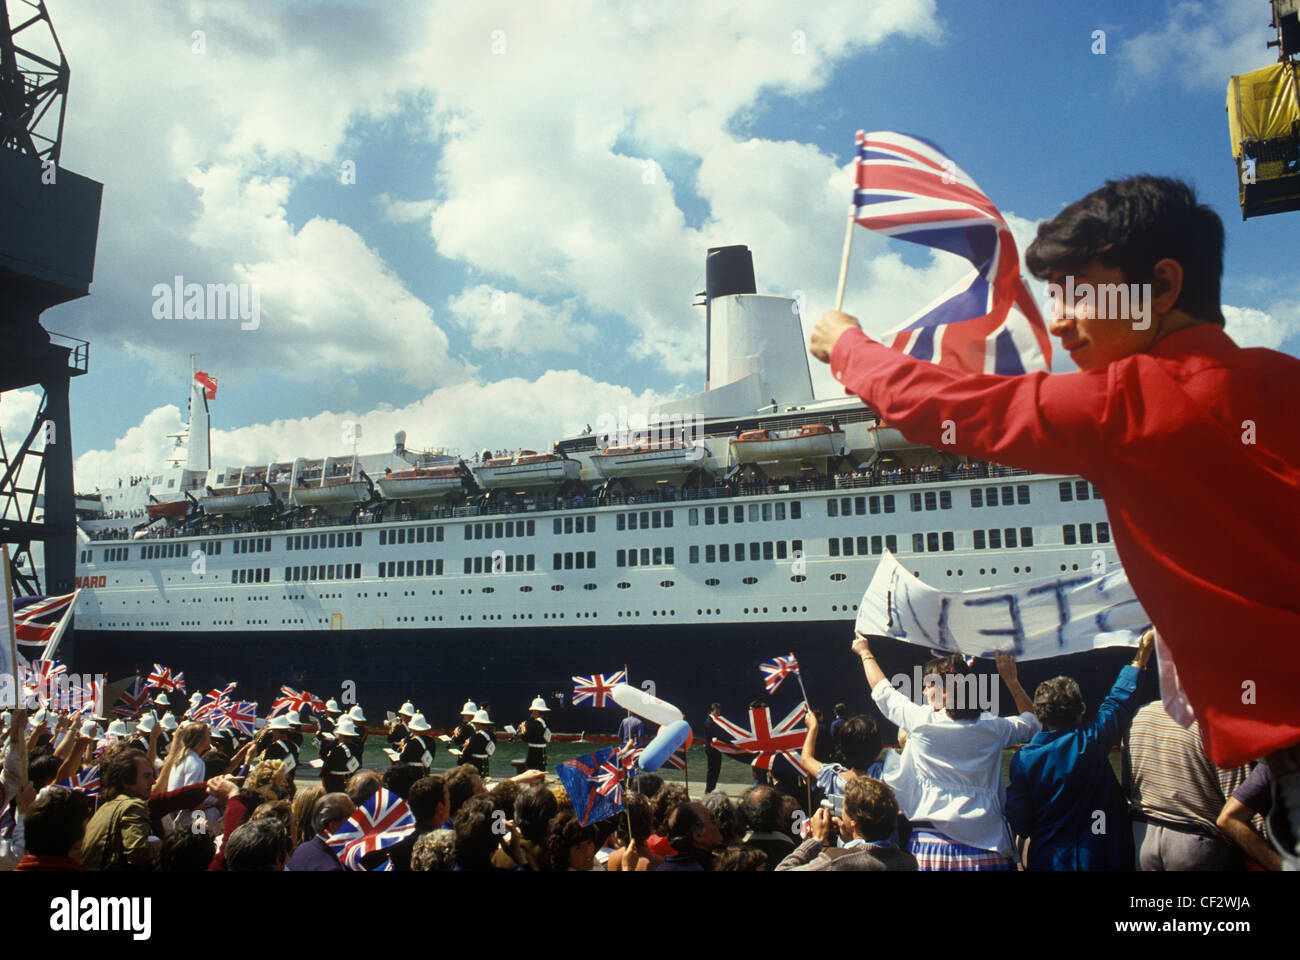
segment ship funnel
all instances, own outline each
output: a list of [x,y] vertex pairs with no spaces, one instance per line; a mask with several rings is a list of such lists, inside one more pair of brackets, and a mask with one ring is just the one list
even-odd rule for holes
[[706,256],[706,286],[705,295],[708,300],[734,294],[756,294],[756,284],[752,254],[746,245],[731,245],[722,247],[708,248]]
[[405,449],[406,438],[407,436],[405,430],[400,430],[395,433],[394,438],[395,452],[400,455]]
[[203,371],[196,371],[191,380],[191,395],[189,403],[189,423],[187,433],[185,470],[204,474],[211,469],[210,450],[210,413],[208,405],[209,396],[216,397],[216,381]]

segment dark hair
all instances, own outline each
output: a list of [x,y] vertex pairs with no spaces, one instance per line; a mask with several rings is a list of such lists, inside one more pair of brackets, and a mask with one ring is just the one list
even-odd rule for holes
[[490,795],[485,794],[469,798],[456,813],[454,820],[456,864],[463,870],[473,870],[489,869],[491,855],[499,845],[499,836],[493,832],[495,806]]
[[521,792],[516,799],[514,821],[524,839],[539,845],[544,843],[548,822],[558,814],[558,802],[553,793],[543,785],[539,784]]
[[285,846],[284,853],[286,858],[293,848],[293,844],[290,839],[293,822],[292,803],[288,800],[279,799],[264,802],[254,809],[250,819],[260,819],[266,817],[274,819],[281,823],[285,829]]
[[86,825],[92,814],[90,801],[83,793],[62,787],[49,787],[43,790],[28,810],[25,819],[27,853],[35,855],[65,857],[84,834]]
[[1042,280],[1058,273],[1067,273],[1094,260],[1106,266],[1120,268],[1127,283],[1152,282],[1154,264],[1167,257],[1182,264],[1184,285],[1174,306],[1197,318],[1224,326],[1220,300],[1220,285],[1223,268],[1224,228],[1219,216],[1209,207],[1198,202],[1192,186],[1172,178],[1141,175],[1106,182],[1103,187],[1078,200],[1038,227],[1037,235],[1026,251],[1025,263],[1032,274]]
[[1079,684],[1072,678],[1065,676],[1060,676],[1039,683],[1034,694],[1034,712],[1042,724],[1058,728],[1068,728],[1076,726],[1085,712],[1086,707]]
[[422,778],[427,774],[427,770],[422,764],[410,763],[396,763],[382,775],[383,788],[395,794],[403,800],[407,800],[413,784]]
[[892,789],[880,780],[859,775],[846,781],[844,792],[844,814],[855,822],[859,833],[869,842],[879,841],[891,836],[896,828],[899,812],[896,799]]
[[660,775],[653,773],[644,773],[635,778],[635,791],[648,799],[653,799],[663,787],[664,781]]
[[62,764],[60,759],[48,753],[41,753],[32,755],[28,763],[28,780],[37,791],[53,783]]
[[839,730],[840,750],[845,762],[851,769],[863,771],[876,760],[883,746],[882,736],[878,724],[872,716],[858,714],[844,721]]
[[683,784],[675,783],[664,784],[654,796],[652,802],[652,808],[655,830],[659,835],[666,835],[668,817],[674,808],[681,803],[690,801],[688,790]]
[[569,853],[573,847],[588,841],[594,842],[594,830],[591,826],[583,827],[575,814],[567,811],[557,814],[548,825],[545,847],[550,871],[566,871],[569,867]]
[[444,778],[438,775],[428,775],[420,778],[411,786],[407,800],[412,814],[418,822],[429,822],[435,815],[446,797],[446,784]]
[[842,703],[837,703],[834,707],[834,717],[843,717],[846,712],[847,708],[846,704]]
[[280,869],[288,843],[287,831],[281,821],[273,817],[262,817],[248,820],[232,832],[224,847],[224,858],[227,871],[272,871]]
[[347,792],[356,807],[360,807],[381,788],[381,777],[376,771],[363,769],[355,773],[347,782]]
[[206,871],[215,855],[215,839],[208,832],[197,833],[191,830],[177,829],[163,839],[160,854],[160,869],[164,871],[179,872],[197,872]]
[[721,703],[715,702],[710,705],[710,712],[721,709]]
[[738,841],[743,832],[740,815],[734,803],[728,795],[720,791],[715,790],[704,797],[702,802],[709,811],[717,824],[724,844],[729,844]]
[[517,782],[510,780],[504,780],[495,784],[491,791],[495,803],[506,815],[507,819],[514,820],[515,807],[521,788]]
[[109,747],[102,757],[100,766],[101,788],[101,804],[105,803],[125,791],[127,785],[135,782],[139,774],[139,760],[148,761],[145,753],[124,743],[119,742]]
[[685,801],[674,807],[669,815],[666,828],[668,842],[677,853],[689,853],[694,847],[694,834],[705,829],[704,822],[690,801]]
[[749,828],[757,832],[778,832],[782,830],[783,799],[781,795],[771,786],[758,786],[750,789],[746,794],[740,805],[742,819]]
[[230,763],[231,758],[216,748],[207,750],[202,758],[205,766],[204,779],[211,779],[225,773]]
[[335,792],[323,795],[317,802],[312,813],[312,826],[315,834],[323,837],[330,824],[346,821],[351,815],[350,807],[354,806],[346,793]]
[[[963,699],[975,699],[975,705],[964,704],[960,707],[946,703],[944,709],[950,718],[956,720],[977,720],[982,712],[978,704],[978,697],[969,696],[975,692],[977,679],[970,667],[959,653],[945,656],[932,659],[924,665],[922,672],[923,678],[933,675],[939,677],[938,681],[946,695],[950,690],[954,695],[952,699],[957,699],[956,695],[961,694]],[[953,678],[951,682],[947,679],[950,675]]]
[[436,829],[424,834],[416,841],[411,854],[411,871],[453,871],[455,864],[455,833],[449,829]]
[[461,764],[447,773],[446,779],[451,807],[453,816],[464,802],[474,795],[474,778],[481,780],[478,769],[473,764]]
[[617,818],[617,834],[626,846],[629,841],[629,819],[631,823],[631,839],[635,839],[638,843],[643,843],[653,831],[653,822],[650,804],[643,796],[629,793],[626,797],[626,812]]
[[742,844],[732,844],[723,849],[717,857],[714,863],[714,871],[741,872],[765,872],[768,859],[767,853],[758,848]]

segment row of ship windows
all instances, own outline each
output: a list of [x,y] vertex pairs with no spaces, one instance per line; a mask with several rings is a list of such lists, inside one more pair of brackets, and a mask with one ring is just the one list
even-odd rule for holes
[[235,554],[244,554],[258,552],[270,552],[272,547],[271,538],[267,537],[263,538],[250,538],[240,539],[232,541],[232,552]]
[[553,553],[553,570],[568,569],[590,569],[596,567],[596,551],[582,551],[575,552]]
[[1018,485],[1014,487],[1008,485],[1003,487],[969,488],[970,504],[972,508],[1019,505],[1027,505],[1031,503],[1029,485]]
[[[516,521],[502,521],[466,524],[464,528],[464,540],[524,536],[534,536],[536,531],[536,520],[529,519]],[[594,517],[592,518],[594,530]]]
[[[377,563],[377,575],[382,578],[417,576],[440,576],[444,573],[443,559],[439,558],[435,559],[431,558],[427,560],[393,561]],[[357,564],[357,575],[360,576],[360,565]]]
[[[627,530],[673,528],[673,510],[654,510],[637,512],[619,513],[616,517],[616,529],[620,531]],[[691,514],[696,514],[697,510],[691,510]],[[698,523],[696,518],[692,523]]]
[[[629,567],[659,565],[673,565],[675,561],[675,552],[673,547],[660,548],[661,547],[632,549],[625,550],[621,549],[616,552],[616,567]],[[692,550],[698,552],[698,547],[693,547]]]
[[[440,526],[436,527],[402,528],[379,531],[379,542],[380,546],[389,545],[398,545],[414,543],[439,542],[444,541],[444,528]],[[360,545],[360,534],[357,533],[357,545]],[[349,540],[349,546],[351,534],[348,534]]]
[[[325,534],[299,534],[291,535],[286,538],[286,549],[291,551],[296,550],[363,546],[363,534],[359,532],[342,532]],[[380,543],[384,543],[384,534],[389,531],[380,530]]]
[[[746,522],[746,505],[703,507],[704,525]],[[785,521],[787,512],[787,502],[765,502],[747,504],[748,522]],[[788,505],[790,519],[801,519],[801,501],[790,501]],[[688,524],[693,526],[699,523],[699,508],[691,508],[688,512]],[[665,526],[672,526],[669,521]]]
[[357,563],[350,564],[329,564],[286,567],[284,578],[286,582],[295,582],[342,579],[361,579],[361,564]]
[[[748,559],[752,561],[781,559],[788,559],[791,550],[797,556],[802,550],[802,540],[750,542],[748,546]],[[734,554],[731,545],[726,543],[715,545],[704,545],[704,563],[723,562],[743,562],[746,558],[746,543],[734,543]],[[689,563],[700,563],[700,548],[692,545],[689,549]]]
[[[553,518],[553,531],[554,535],[580,533],[595,533],[596,518],[594,515],[572,517]],[[622,529],[621,522],[623,518],[620,514],[620,529]]]
[[[498,551],[492,555],[464,558],[464,573],[495,573],[530,572],[535,569],[535,555],[519,555],[505,554]],[[442,572],[441,568],[442,560],[437,560],[438,574]]]
[[[853,556],[855,552],[859,555],[878,555],[882,553],[882,547],[892,553],[897,553],[897,537],[893,535],[881,535],[835,538],[828,539],[828,555],[832,557],[843,556]],[[943,542],[950,544],[943,549],[953,549],[951,545],[952,533],[945,533]],[[914,535],[914,547],[919,552],[921,548],[915,547],[919,535]],[[937,537],[937,533],[930,536]]]
[[257,568],[255,569],[240,569],[231,571],[231,584],[246,584],[270,582],[270,570],[267,568]]
[[1085,501],[1090,499],[1089,491],[1091,490],[1091,499],[1102,499],[1096,487],[1084,480],[1076,481],[1062,481],[1058,483],[1059,498],[1061,502],[1069,502],[1073,500]]

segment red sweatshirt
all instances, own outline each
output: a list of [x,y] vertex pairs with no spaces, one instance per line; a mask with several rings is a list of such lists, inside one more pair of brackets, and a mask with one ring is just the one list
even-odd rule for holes
[[[1164,337],[1149,352],[1124,358],[1098,370],[1066,374],[970,375],[904,356],[851,329],[840,337],[831,356],[831,373],[912,441],[1042,473],[1076,474],[1093,482],[1104,495],[1116,547],[1138,597],[1173,654],[1181,681],[1196,712],[1210,758],[1220,766],[1237,765],[1300,741],[1300,489],[1300,360],[1277,351],[1238,348],[1219,326],[1200,324]],[[945,421],[951,421],[956,442],[944,446]]]

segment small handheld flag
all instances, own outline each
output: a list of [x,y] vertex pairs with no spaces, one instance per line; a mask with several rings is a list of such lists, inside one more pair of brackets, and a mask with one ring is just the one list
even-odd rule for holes
[[[352,817],[324,841],[346,868],[355,871],[364,870],[361,861],[365,854],[395,845],[415,829],[416,822],[406,802],[396,794],[381,788],[358,807]],[[392,870],[391,862],[386,860],[380,870]]]
[[611,693],[614,686],[626,682],[626,668],[611,675],[596,674],[589,676],[576,676],[572,678],[575,685],[573,696],[573,706],[587,702],[596,707],[605,707],[608,699],[612,701]]
[[792,674],[799,674],[799,667],[795,656],[792,652],[786,657],[778,657],[760,664],[759,668],[763,675],[766,689],[769,694],[774,692],[785,678]]

